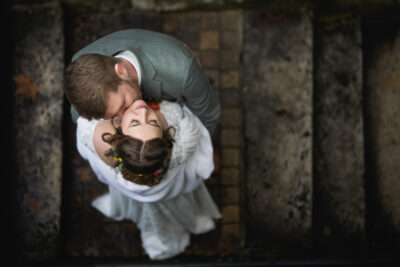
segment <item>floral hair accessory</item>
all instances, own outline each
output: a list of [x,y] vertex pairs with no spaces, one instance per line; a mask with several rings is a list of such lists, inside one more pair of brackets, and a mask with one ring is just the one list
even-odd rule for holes
[[[116,161],[118,162],[118,166],[117,164],[114,168],[115,173],[117,174],[121,172],[123,167],[123,159],[119,156],[118,152],[114,152],[111,148],[106,154],[105,152],[105,156],[110,157],[111,157]],[[152,173],[155,176],[157,176],[162,173],[165,169],[169,167],[170,162],[172,154],[171,155],[171,151],[173,150],[169,149],[169,155],[163,162],[163,166]],[[135,174],[139,177],[144,177],[145,175],[139,173]]]
[[105,152],[105,156],[110,157],[111,157],[116,161],[119,163],[116,167],[114,167],[115,174],[116,172],[117,174],[121,172],[123,165],[123,161],[121,157],[119,156],[117,152],[113,152],[113,150],[109,150],[106,154]]
[[160,110],[160,107],[158,103],[153,101],[150,101],[148,104],[149,107],[153,110]]
[[161,168],[153,172],[154,175],[156,176],[160,174],[163,170],[163,167],[161,167]]
[[113,156],[113,159],[122,163],[122,161],[123,161],[121,157],[119,157]]
[[122,161],[121,163],[117,165],[114,169],[115,173],[117,174],[121,172],[123,165]]

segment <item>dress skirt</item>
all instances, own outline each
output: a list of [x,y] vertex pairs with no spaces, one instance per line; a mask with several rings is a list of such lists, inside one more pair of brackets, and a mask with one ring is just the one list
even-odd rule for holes
[[95,199],[92,203],[93,206],[107,217],[120,221],[126,219],[133,221],[141,231],[142,246],[151,259],[159,260],[169,258],[177,255],[183,252],[190,243],[190,234],[199,234],[207,232],[215,228],[214,219],[220,219],[221,215],[218,209],[208,191],[202,180],[198,187],[191,192],[183,194],[171,199],[156,202],[142,203],[127,197],[120,193],[111,186],[109,186],[109,193],[103,195]]

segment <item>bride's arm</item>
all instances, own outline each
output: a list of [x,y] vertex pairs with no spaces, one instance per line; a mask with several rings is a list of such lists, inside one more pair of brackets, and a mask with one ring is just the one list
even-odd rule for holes
[[111,145],[103,141],[102,137],[104,133],[108,133],[113,134],[115,133],[115,129],[110,120],[103,120],[96,125],[93,135],[93,143],[95,148],[98,155],[106,164],[110,166],[114,166],[115,160],[110,157],[108,157],[104,155],[111,147]]

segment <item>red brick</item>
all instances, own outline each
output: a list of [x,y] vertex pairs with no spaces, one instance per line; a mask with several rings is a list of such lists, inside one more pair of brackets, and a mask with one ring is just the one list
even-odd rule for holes
[[181,15],[175,13],[171,13],[171,14],[166,15],[164,20],[163,29],[166,33],[171,33],[175,32],[178,28],[180,24]]
[[222,129],[221,134],[221,142],[222,146],[227,147],[233,146],[234,147],[239,147],[241,143],[241,131],[238,129]]
[[177,35],[177,38],[183,42],[188,46],[190,50],[195,51],[200,49],[199,45],[200,41],[200,33],[198,32],[194,32],[190,31],[180,30],[179,33],[179,35]]
[[202,14],[201,21],[201,26],[203,30],[213,30],[218,29],[219,21],[219,13],[217,12],[206,12]]
[[222,168],[221,173],[221,184],[224,185],[238,185],[240,180],[240,173],[239,168]]
[[240,160],[240,149],[238,148],[225,148],[223,149],[222,150],[222,158],[221,160],[222,166],[239,166]]
[[236,70],[232,70],[230,71],[226,71],[222,72],[221,79],[221,88],[239,88],[239,72]]
[[222,91],[221,92],[220,100],[223,108],[232,107],[239,107],[240,105],[240,100],[241,98],[240,93],[238,90],[234,89],[226,89]]
[[239,58],[240,60],[240,51],[237,49],[223,49],[221,52],[220,67],[223,69],[238,69],[240,65]]
[[222,225],[222,239],[227,240],[225,239],[233,240],[239,240],[240,238],[240,225],[236,223],[232,224],[226,224]]
[[222,223],[238,223],[239,221],[239,206],[237,205],[228,205],[222,207]]
[[202,16],[200,12],[189,12],[183,14],[183,20],[182,18],[181,28],[190,31],[199,31],[201,30],[202,22]]
[[242,118],[241,113],[241,109],[239,108],[223,108],[221,112],[221,126],[224,127],[240,127],[242,123],[241,118]]
[[200,49],[205,50],[207,50],[211,49],[218,50],[220,47],[220,43],[219,45],[220,40],[219,33],[218,31],[204,31],[200,33]]
[[218,174],[220,171],[221,164],[220,161],[220,150],[218,148],[214,148],[214,169],[213,174]]
[[240,190],[238,186],[228,186],[230,187],[224,186],[221,190],[221,203],[224,204],[239,204],[240,198]]
[[221,44],[223,49],[239,48],[241,45],[241,39],[239,34],[235,31],[225,31],[221,33]]
[[203,51],[199,54],[201,54],[201,61],[204,68],[218,68],[220,63],[219,56],[220,55],[219,51],[215,50],[205,50],[207,51]]
[[239,31],[241,24],[241,12],[238,10],[228,10],[226,11],[222,11],[221,14],[220,21],[221,29],[224,30],[230,30]]

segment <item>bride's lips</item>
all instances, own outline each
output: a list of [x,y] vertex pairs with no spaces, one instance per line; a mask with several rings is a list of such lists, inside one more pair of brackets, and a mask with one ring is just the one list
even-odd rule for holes
[[140,105],[136,107],[135,110],[143,108],[147,108],[148,107],[144,105]]

